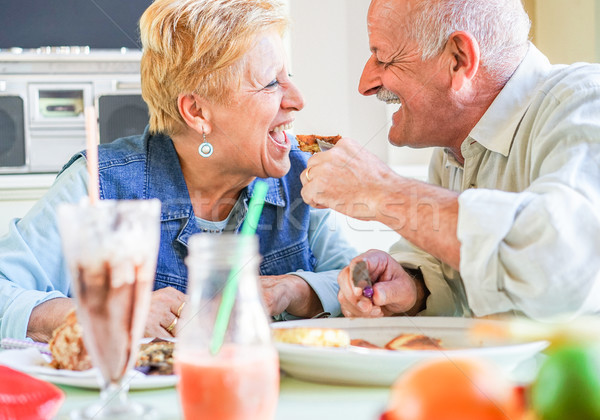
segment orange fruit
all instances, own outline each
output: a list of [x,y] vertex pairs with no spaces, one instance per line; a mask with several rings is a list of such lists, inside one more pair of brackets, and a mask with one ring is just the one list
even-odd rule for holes
[[397,379],[392,388],[387,409],[381,420],[517,420],[522,418],[525,410],[524,393],[523,388],[515,386],[492,364],[472,359],[441,359],[417,365],[410,369]]

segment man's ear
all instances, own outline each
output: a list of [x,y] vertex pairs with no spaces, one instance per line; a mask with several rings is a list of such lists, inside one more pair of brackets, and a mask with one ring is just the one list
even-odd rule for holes
[[210,122],[208,107],[206,102],[196,94],[181,94],[178,98],[178,107],[180,114],[187,125],[193,130],[200,134],[204,133],[208,135],[212,129]]
[[452,87],[455,91],[459,91],[467,84],[473,80],[479,68],[480,60],[480,51],[478,42],[470,33],[463,31],[458,31],[451,34],[445,48],[447,53],[451,57],[449,70],[452,83]]

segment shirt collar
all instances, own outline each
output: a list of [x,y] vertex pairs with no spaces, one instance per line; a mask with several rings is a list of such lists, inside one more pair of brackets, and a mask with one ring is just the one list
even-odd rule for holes
[[489,150],[508,156],[516,130],[536,91],[536,87],[542,82],[550,70],[551,66],[548,59],[530,42],[527,54],[507,83],[471,132],[467,141],[475,140]]
[[248,197],[251,198],[253,194],[254,188],[256,183],[259,179],[262,181],[267,182],[269,188],[268,189],[267,194],[265,198],[265,202],[272,205],[280,207],[286,207],[286,202],[282,191],[281,184],[281,180],[274,178],[268,178],[266,179],[258,178],[252,182],[248,186]]

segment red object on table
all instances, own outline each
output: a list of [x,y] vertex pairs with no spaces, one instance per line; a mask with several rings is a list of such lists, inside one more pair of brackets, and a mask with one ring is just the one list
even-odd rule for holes
[[19,371],[0,365],[0,419],[13,420],[42,420],[49,419],[55,416],[63,402],[65,397],[64,393],[57,387],[47,382],[35,378]]

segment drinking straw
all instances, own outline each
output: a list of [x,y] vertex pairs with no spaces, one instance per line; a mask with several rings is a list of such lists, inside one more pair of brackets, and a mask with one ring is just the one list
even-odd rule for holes
[[87,167],[89,179],[88,182],[88,193],[90,204],[94,205],[99,199],[99,187],[98,164],[98,143],[96,133],[97,135],[97,123],[93,106],[89,106],[85,108],[86,149]]
[[[222,346],[234,303],[239,281],[239,273],[241,270],[241,261],[242,249],[244,242],[240,241],[237,249],[236,256],[233,268],[229,274],[226,284],[224,288],[221,302],[218,310],[213,333],[210,344],[210,351],[212,355],[217,354]],[[247,215],[241,230],[240,236],[253,236],[256,231],[268,189],[268,184],[263,181],[256,181],[254,188],[253,195],[250,201]]]

